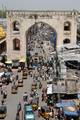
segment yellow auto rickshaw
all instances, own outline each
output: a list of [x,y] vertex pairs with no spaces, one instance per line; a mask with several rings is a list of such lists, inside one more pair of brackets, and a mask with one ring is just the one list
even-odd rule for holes
[[16,85],[13,85],[11,88],[11,92],[12,94],[16,94],[18,90]]
[[18,81],[18,87],[23,87],[23,80],[21,79],[19,80]]
[[21,78],[26,79],[27,79],[27,71],[28,70],[24,69],[22,75],[24,76]]
[[38,99],[33,99],[32,102],[32,107],[34,111],[38,109],[38,103],[39,105]]
[[52,113],[49,107],[47,106],[42,106],[40,112],[40,114],[43,118],[48,119],[51,117],[52,117]]
[[0,119],[4,119],[6,117],[7,113],[7,107],[5,105],[1,105],[0,108]]

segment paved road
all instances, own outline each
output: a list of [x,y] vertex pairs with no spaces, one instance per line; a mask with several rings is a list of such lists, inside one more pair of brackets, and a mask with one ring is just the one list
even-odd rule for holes
[[[23,102],[22,99],[22,97],[25,91],[29,92],[27,93],[30,94],[31,86],[31,84],[33,80],[32,78],[28,76],[28,79],[24,79],[24,86],[19,88],[18,89],[18,93],[16,94],[11,94],[11,84],[10,84],[7,86],[8,96],[6,100],[7,110],[7,118],[6,116],[5,120],[15,120],[16,113],[17,109],[17,104],[20,102],[18,101]],[[40,106],[45,104],[45,103],[41,101],[41,90],[39,90],[40,100],[40,104],[39,102]],[[42,117],[38,118],[37,114],[37,110],[35,113],[36,120],[44,120]],[[22,73],[19,73],[19,78],[22,78]],[[44,86],[46,86],[45,82],[46,83],[44,80],[43,85]],[[16,72],[15,73],[16,75]]]

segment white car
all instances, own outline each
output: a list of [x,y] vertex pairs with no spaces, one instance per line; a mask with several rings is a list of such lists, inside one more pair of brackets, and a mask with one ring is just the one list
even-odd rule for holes
[[24,120],[35,120],[35,116],[31,105],[29,105],[25,104],[24,107]]
[[23,120],[35,120],[34,113],[32,111],[28,111],[25,116],[25,119]]

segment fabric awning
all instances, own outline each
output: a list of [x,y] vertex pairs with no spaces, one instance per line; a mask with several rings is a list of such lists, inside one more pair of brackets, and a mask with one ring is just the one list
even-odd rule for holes
[[12,64],[12,61],[9,60],[9,61],[4,62],[7,64]]

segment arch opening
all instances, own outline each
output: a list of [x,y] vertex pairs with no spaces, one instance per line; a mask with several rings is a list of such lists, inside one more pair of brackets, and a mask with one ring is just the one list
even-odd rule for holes
[[63,40],[63,44],[69,44],[70,43],[70,39],[67,38]]
[[0,53],[1,55],[4,51],[5,53],[7,49],[6,46],[7,48],[6,41],[5,41],[1,43],[0,46]]
[[77,27],[77,40],[76,42],[79,46],[80,44],[80,24],[78,24]]
[[13,50],[20,50],[20,40],[16,38],[14,39],[13,40]]
[[46,41],[50,41],[51,45],[55,48],[53,49],[56,50],[56,46],[57,34],[56,30],[46,23],[41,22],[37,22],[39,23],[36,23],[30,27],[26,33],[26,37],[27,43],[30,43],[31,40],[31,42],[36,40],[42,42]]
[[[26,33],[26,48],[27,56],[31,57],[30,56],[30,55],[34,57],[34,61],[37,62],[43,58],[44,59],[48,59],[51,52],[55,51],[56,49],[57,34],[56,30],[49,25],[45,23],[41,22],[39,22],[34,24],[28,29],[28,31]],[[34,53],[32,52],[35,51]],[[37,57],[38,55],[38,59]]]
[[70,31],[71,29],[71,23],[69,21],[65,21],[67,22],[64,22],[64,31]]
[[19,29],[20,23],[18,21],[14,21],[12,24],[13,31],[21,31]]

